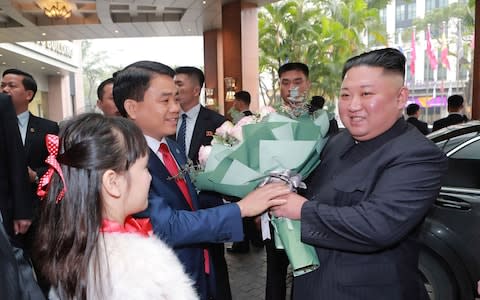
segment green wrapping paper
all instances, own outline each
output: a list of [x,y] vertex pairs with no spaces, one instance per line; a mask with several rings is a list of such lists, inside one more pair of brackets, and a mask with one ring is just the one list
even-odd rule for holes
[[[329,125],[329,119],[326,111],[320,110],[313,115],[305,115],[295,118],[277,113],[272,113],[263,118],[260,122],[242,126],[243,141],[235,145],[214,144],[203,171],[194,172],[191,176],[198,190],[208,190],[242,198],[258,186],[272,171],[290,170],[306,178],[320,162],[320,153],[325,144]],[[301,242],[300,222],[282,218],[273,218],[272,223],[275,229],[276,242],[277,248],[284,248],[294,269],[294,277],[315,269],[320,265],[314,248]]]
[[293,275],[296,276],[302,275],[318,268],[320,264],[314,247],[305,243],[301,242],[300,220],[291,220],[287,218],[280,218],[272,217],[271,222],[274,228],[275,242],[276,249],[283,249],[285,250],[293,269]]

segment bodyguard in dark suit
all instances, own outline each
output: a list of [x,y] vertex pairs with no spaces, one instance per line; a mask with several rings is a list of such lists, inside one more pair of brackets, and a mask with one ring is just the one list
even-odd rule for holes
[[[178,89],[177,99],[180,103],[181,109],[179,121],[177,127],[177,142],[182,146],[183,142],[186,146],[185,153],[194,163],[198,163],[198,154],[199,150],[202,145],[210,145],[216,129],[222,125],[226,120],[224,116],[212,110],[206,108],[200,104],[200,96],[204,82],[204,77],[203,73],[200,69],[193,67],[180,67],[175,69],[175,83]],[[179,139],[178,134],[181,128],[183,122],[186,122],[186,128],[185,141]]]
[[[25,251],[27,255],[32,259],[34,250],[33,245],[34,237],[40,212],[40,199],[36,194],[38,179],[42,177],[47,170],[47,164],[44,162],[48,155],[48,151],[46,147],[45,138],[46,134],[58,134],[59,130],[57,123],[46,119],[35,116],[29,112],[28,108],[29,104],[34,98],[37,91],[37,85],[32,75],[17,69],[6,69],[2,75],[2,91],[11,96],[15,109],[18,121],[18,129],[21,135],[24,150],[27,162],[31,194],[30,195],[33,206],[33,214],[32,223],[26,234],[17,237],[16,241]],[[39,283],[46,296],[50,287],[41,274],[38,274]],[[35,266],[35,260],[33,262]]]
[[249,92],[245,91],[241,90],[243,91],[239,91],[234,94],[235,99],[234,100],[234,107],[235,109],[243,114],[243,116],[249,116],[253,114],[250,110],[249,105],[250,107],[251,100],[251,96]]
[[10,237],[14,237],[16,233],[24,233],[29,228],[20,226],[19,221],[25,221],[29,224],[33,214],[32,200],[30,196],[30,187],[28,177],[26,161],[18,128],[14,108],[11,100],[9,96],[4,94],[0,94],[0,209],[3,216],[3,224]]
[[272,209],[274,215],[301,220],[301,240],[315,247],[321,266],[314,271],[294,278],[294,299],[331,299],[354,300],[389,299],[400,300],[429,299],[417,268],[420,247],[417,241],[417,234],[424,218],[438,194],[441,184],[441,178],[447,167],[446,157],[440,149],[417,130],[406,123],[401,115],[408,96],[408,89],[404,86],[405,56],[399,51],[390,47],[361,54],[348,60],[345,65],[339,103],[340,117],[347,130],[332,136],[321,155],[321,163],[308,179],[305,197],[293,193],[288,196],[286,204]]
[[429,134],[428,124],[425,122],[419,120],[418,118],[420,114],[420,107],[417,103],[412,103],[408,105],[406,109],[406,113],[408,117],[407,122],[408,122],[414,126],[422,133],[425,135]]
[[449,115],[446,117],[438,120],[433,123],[432,131],[435,131],[445,127],[461,123],[467,122],[468,118],[464,115],[460,113],[463,108],[463,104],[464,100],[461,95],[452,95],[447,99],[448,105],[447,110],[448,108]]
[[[181,117],[177,125],[177,134],[173,138],[178,142],[181,147],[185,147],[185,152],[188,158],[192,160],[195,164],[198,164],[198,153],[201,146],[210,145],[215,131],[219,127],[226,121],[225,117],[214,111],[206,108],[200,104],[200,96],[204,82],[204,73],[199,69],[194,67],[184,66],[175,69],[175,76],[174,80],[178,89],[177,100],[179,101],[181,109],[180,115]],[[209,252],[212,259],[213,265],[215,271],[216,293],[215,299],[222,300],[228,300],[232,299],[227,264],[224,255],[225,251],[223,243],[209,245]],[[220,194],[212,192],[201,192],[198,196],[202,198],[203,208],[206,208],[223,205],[223,200]]]
[[210,288],[216,281],[210,281],[215,274],[209,261],[210,257],[204,243],[220,243],[239,240],[243,237],[240,217],[256,215],[270,207],[283,201],[270,201],[279,194],[285,194],[287,188],[279,185],[269,185],[256,190],[235,204],[228,204],[202,210],[203,205],[188,175],[184,173],[179,174],[179,170],[186,162],[186,156],[177,143],[166,137],[175,134],[180,110],[180,106],[176,99],[177,89],[173,80],[174,72],[171,68],[158,62],[146,61],[139,61],[128,66],[115,75],[113,93],[115,102],[122,116],[130,118],[142,129],[150,149],[148,168],[152,176],[147,210],[140,215],[150,218],[156,235],[172,247],[192,279],[202,300],[214,299],[215,291]]
[[[256,226],[254,218],[244,218],[242,222],[243,222],[243,229],[245,236],[243,240],[239,242],[234,242],[230,248],[227,248],[227,252],[232,253],[248,253],[250,249],[250,241],[259,248],[263,247],[263,241],[261,240],[260,233]],[[251,101],[251,96],[249,92],[244,90],[234,93],[234,99],[233,107],[238,113],[239,111],[238,117],[233,116],[233,122],[235,123],[239,121],[242,117],[254,115],[249,108]]]

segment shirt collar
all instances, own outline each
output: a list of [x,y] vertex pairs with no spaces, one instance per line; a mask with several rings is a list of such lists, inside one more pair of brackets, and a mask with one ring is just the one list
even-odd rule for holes
[[198,104],[193,107],[187,112],[185,112],[182,110],[180,114],[180,119],[181,117],[181,116],[184,112],[187,116],[187,118],[192,119],[196,119],[199,113],[201,105],[199,102]]
[[154,138],[144,134],[147,144],[151,150],[155,153],[157,153],[161,143],[164,143],[168,145],[165,138],[162,138],[160,141]]
[[21,127],[25,127],[28,123],[29,119],[29,112],[28,110],[26,111],[21,113],[17,115],[18,123],[19,123]]

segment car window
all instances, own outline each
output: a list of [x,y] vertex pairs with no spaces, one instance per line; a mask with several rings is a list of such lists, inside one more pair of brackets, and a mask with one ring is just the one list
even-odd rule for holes
[[462,148],[449,156],[448,165],[448,173],[443,179],[443,185],[447,186],[465,188],[471,188],[480,189],[480,167],[480,139]]
[[460,149],[450,156],[453,158],[458,159],[465,159],[480,160],[480,140],[471,143]]
[[465,134],[455,137],[438,142],[437,141],[437,146],[441,149],[446,153],[453,149],[465,141],[466,141],[478,135],[480,133],[476,132],[470,132],[472,133]]

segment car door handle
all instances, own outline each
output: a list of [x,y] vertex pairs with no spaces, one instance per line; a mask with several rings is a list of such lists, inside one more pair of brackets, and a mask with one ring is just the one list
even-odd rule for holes
[[471,208],[471,204],[456,197],[444,195],[440,195],[435,202],[435,205],[442,206],[442,207],[458,209],[463,210],[470,210]]

